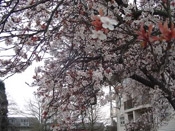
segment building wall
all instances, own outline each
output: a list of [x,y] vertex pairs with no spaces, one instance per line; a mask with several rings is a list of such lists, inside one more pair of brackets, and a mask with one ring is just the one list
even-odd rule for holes
[[175,119],[173,119],[169,121],[168,123],[169,124],[162,127],[159,128],[158,131],[175,131]]
[[[117,131],[126,131],[125,123],[126,124],[130,122],[136,122],[137,119],[142,115],[144,111],[151,109],[151,105],[146,102],[145,104],[141,104],[137,106],[133,106],[132,108],[131,104],[127,107],[129,108],[124,107],[126,106],[125,102],[126,102],[128,98],[127,97],[123,97],[123,99],[121,101],[121,105],[120,109],[116,109],[117,111],[116,110],[117,124]],[[174,119],[170,121],[169,120],[168,125],[165,125],[159,128],[157,131],[175,131],[175,119]],[[149,116],[151,117],[148,117],[151,123],[152,120],[153,122],[153,115]],[[147,130],[149,131],[152,129]],[[138,124],[137,122],[136,124]],[[154,130],[153,128],[152,130]]]
[[35,118],[32,118],[28,117],[30,118],[26,117],[11,117],[7,118],[9,119],[9,126],[8,131],[33,131],[31,130],[35,127],[33,126],[39,121]]

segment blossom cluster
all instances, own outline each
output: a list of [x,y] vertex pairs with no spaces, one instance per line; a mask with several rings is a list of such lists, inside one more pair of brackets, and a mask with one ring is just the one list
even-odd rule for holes
[[[39,86],[37,94],[42,98],[43,119],[52,118],[56,124],[52,125],[53,130],[70,129],[75,122],[79,119],[79,115],[90,106],[99,102],[103,105],[113,100],[119,93],[118,88],[114,94],[106,95],[101,87],[108,86],[116,88],[118,84],[123,84],[125,79],[130,78],[140,83],[136,86],[141,87],[143,93],[146,86],[154,90],[160,89],[162,94],[155,96],[152,92],[154,104],[151,104],[156,108],[160,108],[164,107],[168,110],[167,102],[159,100],[162,96],[166,97],[173,108],[175,111],[175,105],[174,101],[175,95],[175,73],[174,69],[175,65],[175,57],[174,53],[175,45],[175,32],[174,23],[175,19],[174,0],[151,0],[147,1],[145,0],[140,3],[131,2],[124,0],[78,0],[74,1],[70,0],[29,0],[25,1],[12,1],[10,5],[5,1],[1,1],[0,12],[0,40],[3,46],[0,49],[1,54],[0,61],[0,76],[9,75],[23,71],[35,61],[45,60],[43,67],[37,69],[34,77],[34,81],[33,85]],[[128,93],[134,89],[138,96],[140,91],[132,85],[133,81],[128,86],[121,91]],[[160,106],[155,106],[158,98]],[[156,113],[162,114],[161,110],[156,110]]]

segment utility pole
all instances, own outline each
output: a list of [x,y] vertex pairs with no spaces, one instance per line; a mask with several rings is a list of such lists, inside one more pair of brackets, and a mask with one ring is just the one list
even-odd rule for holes
[[[114,126],[113,113],[113,108],[112,101],[110,101],[110,113],[111,125]],[[111,86],[109,86],[109,93],[111,96],[112,93]]]

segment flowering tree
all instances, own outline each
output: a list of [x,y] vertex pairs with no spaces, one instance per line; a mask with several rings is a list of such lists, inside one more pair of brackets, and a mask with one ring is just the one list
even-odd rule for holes
[[110,85],[115,86],[116,82],[122,82],[123,79],[130,78],[150,88],[159,92],[175,110],[175,78],[174,63],[175,59],[174,54],[174,48],[175,30],[174,26],[175,0],[145,0],[139,1],[135,0],[131,4],[126,0],[22,0],[0,0],[0,39],[3,46],[1,46],[0,72],[1,76],[7,75],[11,75],[17,72],[21,72],[27,68],[34,61],[39,61],[45,58],[45,66],[42,68],[38,68],[34,77],[36,85],[40,86],[38,93],[43,99],[45,112],[42,114],[45,118],[51,113],[59,116],[58,123],[54,128],[61,128],[61,125],[70,125],[77,117],[81,110],[85,110],[88,105],[96,103],[96,97],[104,95],[100,87]]

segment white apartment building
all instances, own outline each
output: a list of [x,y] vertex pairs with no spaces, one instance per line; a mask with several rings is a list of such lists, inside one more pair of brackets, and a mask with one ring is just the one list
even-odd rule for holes
[[[145,104],[143,103],[139,105],[135,106],[134,104],[134,100],[132,99],[122,99],[121,101],[121,105],[120,109],[116,109],[115,113],[117,118],[117,131],[126,131],[127,126],[130,126],[129,122],[130,123],[135,123],[140,117],[143,113],[148,112],[149,112],[150,108],[151,108],[150,104],[146,103]],[[152,120],[151,116],[153,115],[150,115],[149,121],[151,122]],[[149,127],[148,129],[150,129]]]
[[[145,95],[138,95],[139,98],[137,98],[137,94],[133,93],[132,92],[132,96],[123,95],[117,98],[117,108],[113,108],[112,110],[111,117],[116,118],[117,118],[117,131],[127,131],[128,128],[132,129],[133,128],[137,128],[138,126],[138,129],[140,128],[139,126],[142,126],[144,129],[144,131],[175,131],[175,120],[171,120],[168,124],[167,126],[164,126],[159,129],[158,130],[154,128],[155,126],[153,119],[154,115],[151,112],[150,98],[151,97],[147,94],[145,94],[147,92],[141,92]],[[151,124],[149,124],[144,127],[143,120],[142,118],[142,121],[138,121],[140,118],[144,113],[147,113],[147,115],[145,115],[146,120],[144,122],[146,121]],[[140,131],[140,130],[131,130],[134,131]],[[137,127],[130,127],[132,126],[137,126]],[[128,124],[131,123],[133,124]]]

